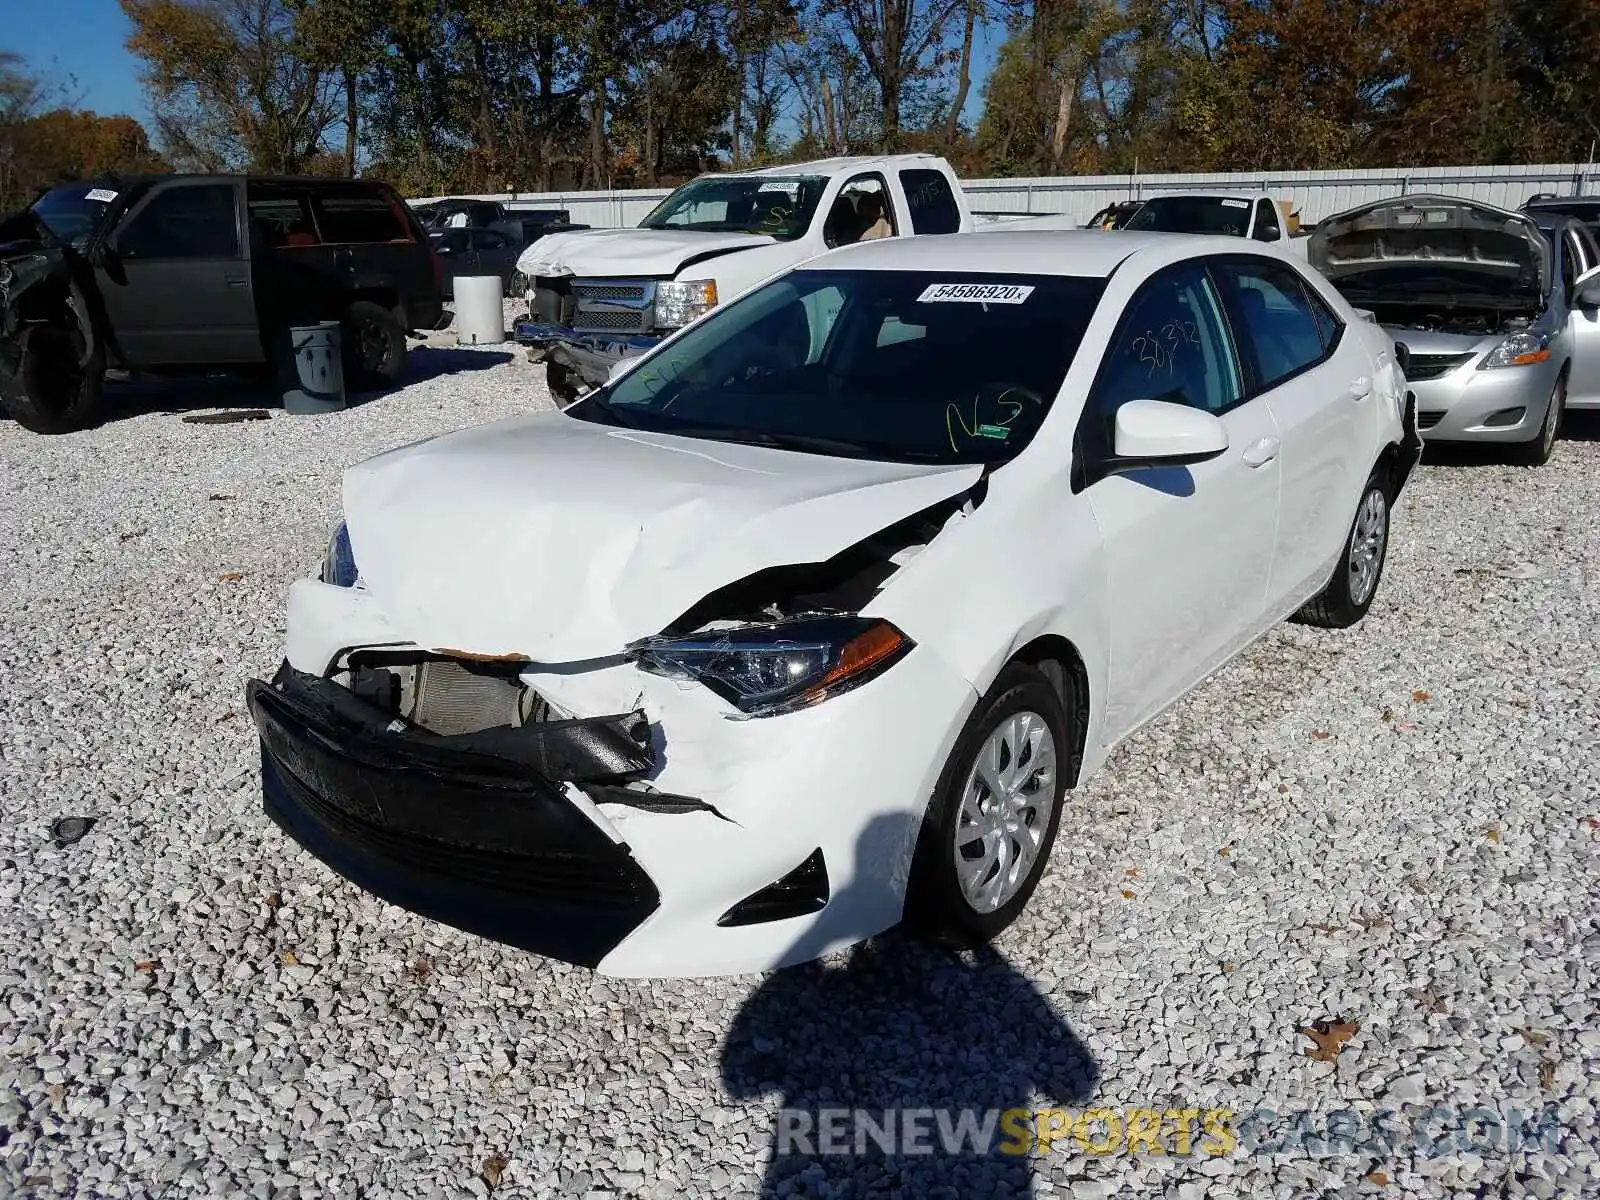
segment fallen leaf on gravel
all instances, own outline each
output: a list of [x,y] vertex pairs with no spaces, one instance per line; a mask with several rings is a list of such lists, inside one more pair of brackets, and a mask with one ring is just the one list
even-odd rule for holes
[[1380,913],[1369,914],[1361,913],[1352,918],[1354,923],[1358,925],[1366,932],[1370,932],[1375,929],[1391,928],[1392,924],[1391,919]]
[[1130,890],[1124,889],[1121,892],[1122,898],[1130,900],[1136,898],[1136,893]]
[[1447,1011],[1447,1002],[1436,994],[1430,988],[1412,989],[1411,995],[1421,1007],[1433,1013],[1442,1014]]
[[509,1164],[508,1160],[498,1154],[493,1154],[483,1161],[482,1168],[482,1178],[485,1184],[491,1189],[497,1188],[503,1180],[505,1169]]
[[1381,720],[1385,722],[1389,722],[1393,720],[1394,716],[1393,709],[1387,706],[1383,710],[1381,716]]
[[1218,849],[1219,856],[1226,857],[1231,856],[1231,846],[1225,845]]
[[244,579],[244,572],[226,572],[218,576],[219,581],[228,582],[235,582]]
[[207,498],[211,501],[227,501],[236,499],[235,495],[222,493],[213,493]]
[[1328,936],[1333,936],[1341,932],[1341,928],[1329,925],[1312,923],[1304,926],[1305,929],[1319,933]]
[[1513,705],[1522,709],[1527,710],[1531,708],[1531,701],[1525,698],[1517,697],[1510,700]]
[[1352,1022],[1322,1020],[1296,1030],[1315,1043],[1315,1047],[1306,1051],[1305,1056],[1313,1060],[1332,1063],[1336,1061],[1344,1044],[1360,1030],[1359,1024]]
[[1419,689],[1413,691],[1412,696],[1413,703],[1425,703],[1431,699],[1431,693],[1425,690]]
[[1327,740],[1333,735],[1328,731],[1319,730],[1313,731],[1311,735],[1313,739],[1320,740]]
[[285,965],[292,966],[296,966],[300,965],[297,956],[292,952],[286,951],[281,954],[282,961]]
[[222,723],[237,717],[238,713],[230,709],[217,717],[215,723]]
[[159,959],[147,959],[134,962],[133,971],[147,973],[154,972],[160,965]]
[[1542,1090],[1549,1091],[1554,1088],[1555,1081],[1556,1061],[1547,1059],[1541,1062],[1539,1072],[1540,1085]]
[[406,967],[406,974],[411,981],[419,984],[425,982],[433,974],[433,962],[428,956],[421,956]]
[[264,902],[266,906],[272,909],[276,909],[282,906],[281,894],[275,891],[267,894],[264,898]]
[[1530,1044],[1541,1047],[1548,1044],[1550,1040],[1550,1035],[1544,1031],[1528,1027],[1523,1027],[1516,1030]]
[[1234,973],[1237,969],[1237,964],[1225,961],[1220,964],[1221,973],[1228,974]]
[[124,532],[119,535],[119,541],[124,543],[142,536],[148,531],[143,529]]
[[1128,868],[1125,873],[1128,878],[1137,878],[1141,876],[1142,872],[1137,868]]
[[1375,1170],[1368,1173],[1365,1177],[1369,1182],[1379,1186],[1386,1186],[1390,1183],[1388,1175],[1382,1171]]
[[1580,818],[1580,823],[1590,830],[1595,830],[1600,829],[1600,818],[1590,815]]
[[1501,842],[1501,831],[1499,827],[1495,826],[1488,826],[1483,831],[1483,836],[1488,840],[1497,843]]

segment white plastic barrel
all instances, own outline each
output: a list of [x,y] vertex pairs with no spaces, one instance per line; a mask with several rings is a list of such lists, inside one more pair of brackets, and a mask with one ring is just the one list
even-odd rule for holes
[[457,344],[473,345],[505,342],[504,316],[501,279],[497,276],[458,276],[453,279]]

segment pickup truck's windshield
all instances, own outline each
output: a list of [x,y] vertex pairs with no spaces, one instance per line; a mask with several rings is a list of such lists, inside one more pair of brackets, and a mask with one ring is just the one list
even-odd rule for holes
[[1149,199],[1127,224],[1128,230],[1247,236],[1251,213],[1251,201],[1243,198],[1225,197],[1168,196]]
[[646,216],[639,227],[650,229],[675,229],[766,234],[782,240],[798,238],[807,231],[828,179],[820,176],[761,176],[757,177],[714,177],[695,180],[677,189]]
[[1104,287],[1103,279],[962,272],[796,271],[713,313],[626,375],[567,410],[575,418],[637,429],[840,456],[911,462],[991,463],[1009,460],[1029,442],[1051,406]]
[[112,186],[89,183],[74,183],[54,188],[41,196],[31,205],[31,210],[60,242],[82,252],[100,225],[111,202],[117,198],[117,191]]

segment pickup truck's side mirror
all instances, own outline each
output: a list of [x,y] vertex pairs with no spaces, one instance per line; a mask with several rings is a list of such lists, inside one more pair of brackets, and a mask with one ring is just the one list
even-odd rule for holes
[[1116,410],[1114,425],[1114,459],[1108,466],[1114,469],[1146,465],[1176,466],[1208,461],[1228,449],[1228,437],[1223,423],[1215,414],[1183,404],[1166,401],[1142,399],[1125,403]]
[[1574,291],[1577,303],[1585,307],[1600,307],[1600,267],[1596,267],[1579,276],[1575,282]]

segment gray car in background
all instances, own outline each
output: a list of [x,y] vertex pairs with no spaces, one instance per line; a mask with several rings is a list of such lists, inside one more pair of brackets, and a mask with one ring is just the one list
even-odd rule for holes
[[1463,199],[1438,196],[1407,196],[1365,205],[1322,222],[1311,237],[1307,257],[1353,305],[1369,311],[1409,353],[1407,379],[1416,398],[1419,426],[1427,440],[1499,443],[1515,461],[1540,466],[1550,458],[1565,407],[1600,407],[1600,250],[1583,223],[1564,215],[1509,211]]
[[510,294],[506,290],[516,269],[517,258],[525,247],[499,229],[469,227],[435,230],[429,236],[444,265],[444,286],[446,299],[453,299],[453,279],[458,276],[497,275],[501,281],[503,294]]

